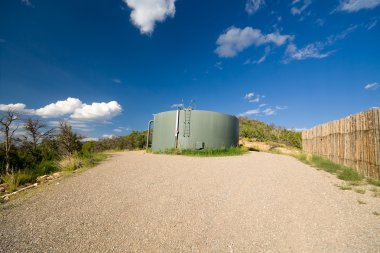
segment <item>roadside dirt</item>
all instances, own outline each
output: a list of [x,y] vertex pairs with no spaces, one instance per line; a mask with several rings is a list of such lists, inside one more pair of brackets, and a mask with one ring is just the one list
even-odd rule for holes
[[112,158],[94,168],[61,181],[59,185],[51,185],[27,198],[21,198],[1,206],[0,217],[0,252],[380,252],[380,217],[373,212],[380,213],[380,198],[373,197],[370,192],[360,194],[353,191],[344,191],[337,187],[342,182],[334,176],[303,164],[292,157],[258,152],[252,152],[244,156],[207,158],[146,154],[142,152],[114,153]]

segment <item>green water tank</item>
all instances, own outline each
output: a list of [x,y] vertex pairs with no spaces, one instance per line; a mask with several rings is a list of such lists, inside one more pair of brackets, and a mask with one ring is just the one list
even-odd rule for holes
[[152,149],[154,152],[177,148],[180,149],[191,149],[226,148],[238,146],[239,136],[239,122],[238,117],[221,113],[208,111],[187,109],[178,110],[163,112],[156,114],[154,118],[153,134],[152,139]]

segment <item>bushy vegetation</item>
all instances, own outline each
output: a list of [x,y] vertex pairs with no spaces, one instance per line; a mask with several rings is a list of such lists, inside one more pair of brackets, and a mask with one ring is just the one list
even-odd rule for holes
[[283,144],[291,147],[302,148],[302,139],[301,132],[298,132],[273,125],[269,125],[265,123],[258,120],[253,120],[242,117],[239,118],[240,126],[240,138],[245,138],[260,142],[271,142]]
[[18,113],[12,110],[0,114],[0,184],[5,184],[8,192],[14,191],[21,185],[35,182],[37,177],[43,175],[51,174],[58,171],[65,171],[70,172],[78,169],[91,167],[107,157],[102,152],[108,150],[139,149],[143,148],[145,143],[145,132],[132,132],[129,136],[116,137],[109,139],[102,139],[98,141],[83,143],[81,141],[84,137],[74,132],[72,128],[68,122],[63,121],[55,128],[49,128],[46,123],[38,119],[29,118],[25,119]]
[[177,149],[171,149],[164,151],[160,152],[156,152],[156,153],[160,154],[182,155],[191,156],[210,157],[231,156],[242,155],[247,153],[248,149],[244,147],[234,147],[230,148],[212,149],[195,150],[185,149],[181,150]]
[[120,136],[104,139],[97,141],[91,141],[84,144],[83,145],[82,149],[84,153],[90,153],[106,151],[111,150],[136,150],[143,149],[146,144],[146,137],[147,131],[140,132],[136,131],[132,131],[129,135],[125,136]]

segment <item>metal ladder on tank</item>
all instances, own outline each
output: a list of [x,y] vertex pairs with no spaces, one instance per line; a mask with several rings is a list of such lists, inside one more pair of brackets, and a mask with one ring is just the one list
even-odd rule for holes
[[191,113],[191,109],[185,109],[184,111],[185,115],[183,116],[185,116],[184,125],[183,137],[190,137],[190,129]]

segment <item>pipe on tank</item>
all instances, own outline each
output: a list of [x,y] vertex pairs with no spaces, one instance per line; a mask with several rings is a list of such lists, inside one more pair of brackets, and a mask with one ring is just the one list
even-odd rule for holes
[[155,122],[153,121],[155,120],[150,120],[148,123],[148,130],[146,144],[146,150],[148,150],[149,146],[149,139],[151,127],[151,123]]
[[177,109],[176,116],[175,134],[175,149],[179,148],[178,147],[178,143],[179,127],[179,119],[180,111],[181,110]]

